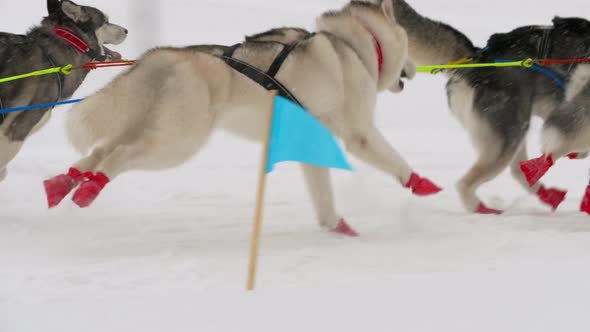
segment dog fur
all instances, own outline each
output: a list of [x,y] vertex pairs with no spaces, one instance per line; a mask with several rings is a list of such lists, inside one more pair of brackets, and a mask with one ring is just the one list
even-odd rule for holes
[[[212,131],[221,128],[245,138],[260,141],[263,137],[265,112],[270,104],[268,91],[229,67],[219,58],[210,54],[223,50],[223,46],[197,46],[185,48],[161,48],[150,51],[141,57],[138,64],[100,91],[75,107],[68,117],[67,134],[73,145],[83,153],[92,152],[73,166],[83,172],[103,173],[112,180],[124,172],[137,169],[159,170],[178,166],[193,157],[207,141]],[[414,171],[385,139],[373,123],[377,93],[386,89],[398,90],[403,69],[412,72],[413,65],[407,63],[407,39],[405,31],[396,24],[390,2],[380,6],[353,1],[341,10],[326,13],[317,19],[318,33],[297,43],[276,76],[304,105],[307,110],[344,141],[350,153],[406,185]],[[302,165],[320,225],[331,230],[337,228],[341,219],[335,208],[329,170],[312,166]],[[268,42],[248,39],[233,56],[265,71],[284,45],[273,40]],[[379,73],[374,37],[380,41],[383,52],[383,70]]]

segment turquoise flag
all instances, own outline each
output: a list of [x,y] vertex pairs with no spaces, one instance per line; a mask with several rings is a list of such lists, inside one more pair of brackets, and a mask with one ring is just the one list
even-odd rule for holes
[[266,168],[267,173],[272,172],[277,163],[288,161],[299,162],[321,167],[352,170],[343,153],[330,131],[311,115],[298,105],[280,96],[276,96],[274,102],[268,157]]

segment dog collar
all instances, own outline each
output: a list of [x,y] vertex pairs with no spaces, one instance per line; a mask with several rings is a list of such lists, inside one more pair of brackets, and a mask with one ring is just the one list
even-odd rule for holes
[[80,53],[86,55],[94,60],[100,60],[100,53],[92,50],[87,42],[79,36],[73,32],[67,29],[63,28],[54,28],[53,32],[64,41]]
[[382,73],[383,65],[384,58],[383,55],[382,47],[378,39],[373,35],[373,39],[374,39],[376,45],[376,49],[378,60],[378,71],[380,75]]

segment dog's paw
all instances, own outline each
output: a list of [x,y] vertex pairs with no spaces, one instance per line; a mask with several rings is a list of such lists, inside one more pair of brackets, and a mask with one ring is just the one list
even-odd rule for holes
[[110,180],[104,173],[100,172],[91,177],[87,180],[83,182],[73,196],[72,201],[81,208],[85,208],[89,206],[93,203],[100,193],[104,188],[110,181]]
[[436,194],[442,191],[442,188],[441,188],[428,179],[421,177],[416,173],[412,173],[410,179],[405,185],[405,187],[411,189],[414,194],[418,196],[427,196]]
[[50,209],[55,207],[60,204],[63,199],[76,187],[83,178],[89,174],[82,174],[77,168],[71,168],[67,174],[62,174],[47,180],[43,182],[47,199],[48,206]]
[[5,135],[8,139],[9,141],[14,142],[21,142],[25,140],[30,132],[30,130],[25,130],[20,126],[15,122],[11,123],[7,129],[5,133]]
[[359,233],[354,230],[350,225],[348,225],[344,219],[340,219],[339,223],[335,228],[331,229],[332,232],[352,237],[358,237]]
[[521,170],[525,176],[528,183],[531,187],[535,185],[547,172],[554,164],[554,162],[551,155],[544,155],[538,158],[526,161],[521,161],[520,166]]
[[556,189],[547,189],[542,185],[537,192],[537,195],[542,202],[552,207],[554,211],[558,208],[565,199],[566,195],[567,195],[567,191],[563,191]]
[[486,204],[481,203],[480,204],[475,212],[475,213],[479,214],[490,215],[499,215],[503,214],[503,211],[495,209],[490,208],[485,205]]

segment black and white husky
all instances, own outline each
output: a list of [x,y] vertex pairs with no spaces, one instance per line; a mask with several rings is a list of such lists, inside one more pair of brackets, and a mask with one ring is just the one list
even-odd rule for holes
[[[121,44],[126,38],[128,32],[125,28],[109,22],[108,16],[96,8],[78,5],[71,1],[48,0],[48,16],[43,19],[40,25],[33,28],[25,35],[18,35],[0,32],[0,78],[18,75],[49,68],[68,65],[78,66],[93,60],[120,59],[121,55],[108,49],[104,44]],[[88,72],[87,70],[75,70],[69,75],[58,74],[29,78],[0,84],[0,109],[4,109],[23,106],[50,103],[70,98],[82,83]],[[16,155],[31,132],[38,129],[48,120],[50,107],[5,115],[0,114],[0,182],[4,179],[7,173],[6,166]]]
[[[463,204],[468,211],[489,214],[502,213],[488,207],[475,195],[478,187],[494,178],[509,165],[515,179],[527,190],[538,195],[541,200],[555,208],[564,200],[565,193],[555,189],[548,189],[539,182],[530,187],[520,168],[520,162],[527,160],[525,138],[533,115],[555,122],[552,118],[558,108],[566,99],[565,86],[571,85],[572,75],[580,65],[568,64],[542,69],[546,73],[524,68],[466,69],[445,71],[449,78],[447,87],[449,104],[452,111],[467,131],[479,154],[477,161],[457,185]],[[552,26],[532,26],[522,27],[507,33],[493,35],[484,48],[478,48],[462,33],[447,24],[434,21],[419,14],[405,0],[382,0],[391,3],[396,19],[408,33],[410,58],[418,65],[445,64],[463,58],[474,58],[473,62],[479,63],[532,58],[539,59],[567,59],[588,56],[590,49],[590,22],[579,18],[554,18]],[[586,100],[590,94],[590,90],[587,86],[576,91],[576,98]]]

